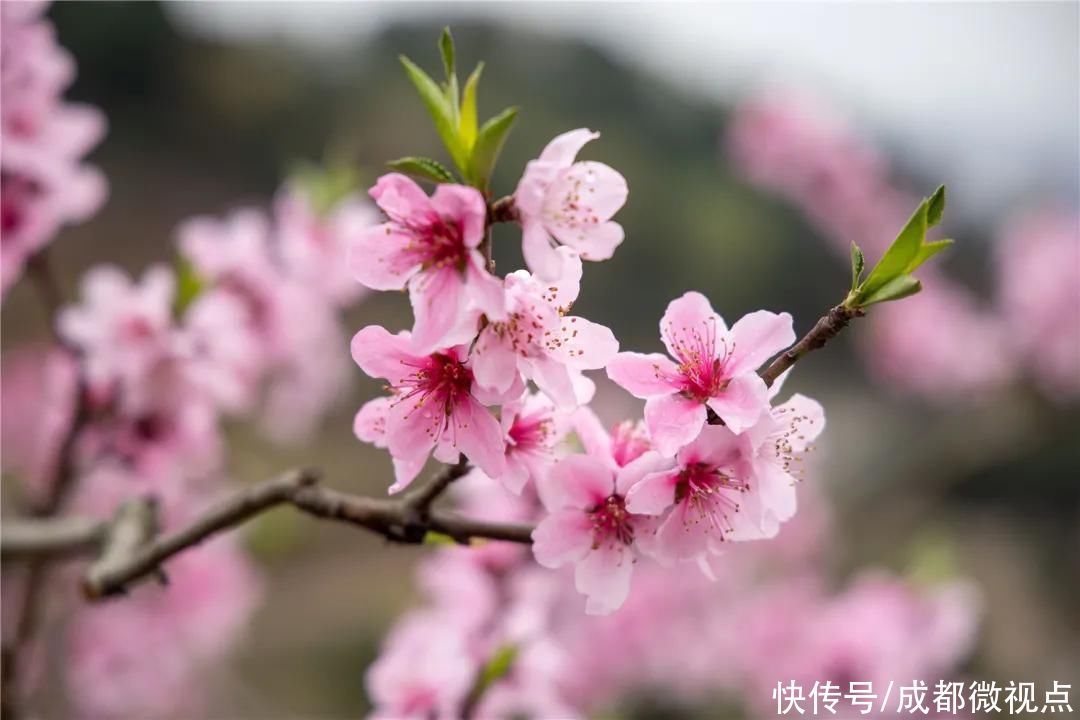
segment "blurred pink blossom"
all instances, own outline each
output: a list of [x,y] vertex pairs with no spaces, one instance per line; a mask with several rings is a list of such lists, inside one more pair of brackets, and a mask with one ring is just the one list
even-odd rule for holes
[[4,97],[0,116],[0,164],[2,207],[0,211],[0,296],[20,277],[26,259],[47,245],[62,226],[83,221],[98,210],[106,197],[106,184],[100,172],[81,163],[81,157],[101,139],[105,128],[104,118],[95,108],[63,102],[61,95],[74,79],[75,67],[70,55],[57,44],[52,24],[43,18],[46,2],[7,2],[0,4],[0,91]]

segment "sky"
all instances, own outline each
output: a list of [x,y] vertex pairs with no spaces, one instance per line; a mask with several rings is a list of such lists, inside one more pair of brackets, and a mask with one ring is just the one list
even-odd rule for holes
[[699,94],[727,102],[766,87],[789,86],[816,94],[851,116],[903,157],[904,165],[949,184],[958,213],[999,220],[1014,207],[1046,197],[1075,206],[1080,178],[1080,3],[820,3],[697,3],[655,2],[633,3],[439,3],[271,2],[170,3],[170,14],[184,31],[238,42],[271,40],[299,45],[310,52],[334,54],[393,23],[421,20],[452,23],[456,20],[487,18],[526,31],[581,39]]

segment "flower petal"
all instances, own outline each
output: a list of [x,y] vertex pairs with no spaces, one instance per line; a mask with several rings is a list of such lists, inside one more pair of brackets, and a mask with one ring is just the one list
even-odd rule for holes
[[595,369],[604,367],[614,358],[620,346],[611,329],[580,317],[569,316],[561,318],[555,341],[548,338],[546,345],[550,356],[575,369]]
[[441,216],[443,220],[457,225],[462,234],[462,240],[467,248],[476,248],[484,238],[486,218],[486,204],[481,193],[474,188],[455,184],[440,184],[436,188],[430,202],[432,208]]
[[391,224],[382,224],[363,229],[349,246],[347,256],[348,268],[354,278],[363,285],[375,290],[399,290],[404,288],[407,281],[419,268],[420,264],[408,250],[412,241],[411,237],[395,230]]
[[731,379],[724,390],[718,395],[708,400],[708,404],[733,432],[740,433],[752,426],[767,409],[767,388],[761,378],[756,373],[747,373]]
[[600,137],[600,133],[582,128],[560,134],[547,144],[542,152],[539,160],[561,166],[568,166],[575,160],[577,155],[585,144]]
[[731,328],[732,348],[731,355],[725,366],[725,372],[732,376],[757,369],[765,361],[791,345],[795,340],[792,316],[787,312],[778,314],[762,310],[745,315]]
[[471,365],[476,383],[500,393],[505,393],[511,386],[518,372],[517,365],[518,358],[507,337],[499,335],[490,324],[480,332],[473,351]]
[[622,606],[629,593],[634,563],[632,552],[624,545],[603,545],[588,553],[575,567],[575,585],[578,591],[587,596],[586,615],[602,615],[609,614]]
[[658,353],[645,354],[633,352],[621,352],[611,359],[606,368],[607,375],[611,380],[636,397],[644,399],[656,396],[668,395],[679,389],[680,374],[676,365],[670,358]]
[[472,462],[491,478],[499,478],[505,469],[505,445],[500,425],[490,411],[470,396],[462,401],[456,403],[451,413],[451,419],[453,434],[451,439],[454,445]]
[[558,280],[563,273],[563,267],[564,257],[557,252],[547,231],[538,221],[523,221],[523,254],[526,264],[531,272],[542,281],[549,282]]
[[648,398],[646,402],[644,414],[645,423],[654,448],[663,455],[671,457],[682,447],[697,437],[705,423],[707,413],[704,405],[698,401],[686,398],[678,394]]
[[541,501],[548,510],[552,512],[565,508],[573,508],[581,510],[591,509],[611,495],[614,489],[613,471],[597,459],[586,455],[570,455],[557,462],[551,469],[545,478],[541,478],[537,484]]
[[392,219],[425,217],[432,212],[431,201],[415,181],[400,173],[390,173],[382,176],[378,179],[375,186],[370,189],[369,194],[380,208]]
[[532,534],[533,542],[532,548],[535,559],[542,566],[553,569],[569,563],[578,561],[588,553],[592,542],[592,525],[587,514],[577,509],[568,509],[555,512],[540,521]]
[[389,411],[391,397],[380,397],[369,401],[363,405],[355,416],[353,425],[354,433],[360,440],[382,448],[386,448],[386,422]]
[[457,344],[456,330],[460,329],[465,302],[465,295],[461,276],[456,268],[447,267],[425,271],[409,282],[410,300],[415,318],[412,341],[419,352],[432,352],[441,347]]
[[719,341],[727,337],[727,328],[721,317],[713,310],[707,298],[700,293],[691,291],[670,302],[660,323],[661,337],[671,356],[683,363],[695,366],[710,362],[719,355]]
[[358,331],[351,341],[351,353],[354,360],[361,369],[371,377],[388,379],[391,384],[397,384],[399,380],[412,373],[416,364],[424,361],[413,350],[410,334],[404,331],[394,334],[379,325],[370,325]]
[[679,476],[678,472],[662,471],[648,474],[639,482],[629,489],[626,495],[626,509],[635,514],[648,515],[659,515],[675,503],[675,494]]
[[800,394],[795,394],[785,403],[772,409],[771,415],[783,428],[784,438],[791,452],[800,453],[805,452],[813,441],[818,437],[825,427],[825,416],[823,408],[817,401]]

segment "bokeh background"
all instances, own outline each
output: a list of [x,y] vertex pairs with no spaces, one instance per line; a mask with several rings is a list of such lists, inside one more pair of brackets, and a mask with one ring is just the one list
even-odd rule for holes
[[[110,178],[110,202],[90,223],[65,231],[53,247],[61,282],[71,293],[84,269],[105,259],[135,271],[173,256],[173,230],[182,219],[248,204],[266,205],[283,178],[301,161],[348,163],[370,182],[387,159],[415,154],[443,157],[430,123],[396,61],[403,52],[432,70],[438,65],[434,41],[443,24],[452,25],[462,67],[486,60],[480,111],[489,115],[512,103],[523,108],[492,185],[499,194],[511,193],[522,168],[557,133],[580,126],[603,132],[586,155],[615,167],[629,179],[630,201],[618,217],[628,238],[611,262],[588,267],[578,312],[612,328],[627,349],[657,350],[656,323],[670,297],[699,288],[729,320],[758,307],[792,311],[801,334],[846,291],[847,269],[799,209],[749,184],[734,170],[723,138],[737,104],[769,87],[797,88],[836,108],[890,162],[896,182],[922,196],[944,181],[951,193],[945,232],[959,241],[943,260],[947,274],[990,303],[999,228],[1018,212],[1047,205],[1077,211],[1080,99],[1077,4],[543,4],[151,3],[58,3],[49,12],[80,70],[70,97],[101,106],[109,120],[109,135],[91,158]],[[858,327],[801,365],[789,387],[819,398],[830,422],[814,478],[833,505],[836,531],[828,562],[838,580],[868,563],[905,571],[925,566],[974,580],[984,597],[979,646],[966,671],[983,680],[1080,681],[1080,406],[1020,382],[973,396],[945,400],[918,396],[868,370]],[[362,676],[388,626],[413,600],[410,568],[425,549],[389,547],[363,533],[311,522],[282,510],[259,522],[247,536],[265,574],[266,600],[240,649],[206,677],[214,717],[356,717],[366,706]],[[378,387],[357,370],[353,390],[310,442],[287,448],[272,446],[246,426],[230,427],[230,470],[239,482],[255,481],[293,464],[320,464],[334,486],[380,495],[388,483],[390,459],[353,439],[351,415]],[[27,286],[19,286],[3,304],[3,348],[45,334],[46,319]],[[402,328],[409,322],[406,297],[390,294],[368,298],[346,317],[349,329],[375,321]],[[602,385],[598,410],[611,421],[638,411],[635,402]],[[512,230],[499,228],[495,255],[503,269],[518,263]],[[1061,313],[1061,323],[1080,323],[1079,287]]]

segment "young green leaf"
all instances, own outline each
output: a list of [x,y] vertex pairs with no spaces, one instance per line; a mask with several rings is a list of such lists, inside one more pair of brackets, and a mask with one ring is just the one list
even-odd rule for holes
[[928,228],[933,227],[940,223],[944,212],[946,201],[946,193],[945,186],[941,185],[935,191],[928,201],[927,223]]
[[465,85],[461,104],[459,124],[459,140],[467,152],[471,152],[476,140],[478,129],[477,95],[478,85],[484,65],[481,61],[470,75]]
[[455,48],[453,39],[449,27],[444,27],[439,42],[439,47],[446,77],[448,81],[455,73]]
[[391,161],[386,164],[393,169],[416,178],[436,183],[454,183],[455,179],[452,173],[441,164],[431,158],[410,156]]
[[423,540],[423,544],[432,545],[456,545],[456,541],[449,535],[430,530],[425,533]]
[[856,243],[852,242],[851,247],[852,280],[851,291],[854,292],[858,287],[864,268],[865,260],[863,252]]
[[507,644],[497,649],[493,655],[483,667],[477,685],[477,691],[478,695],[500,679],[504,677],[509,673],[518,654],[518,647],[513,644]]
[[423,102],[434,122],[437,131],[455,164],[464,175],[469,167],[468,155],[461,144],[458,135],[456,114],[452,105],[443,91],[425,72],[405,56],[401,56],[400,59],[410,80],[420,95]]
[[858,289],[863,297],[869,296],[895,278],[905,273],[911,262],[915,259],[924,240],[927,229],[927,207],[928,203],[925,199],[918,207],[906,225],[884,254]]
[[859,302],[859,307],[866,307],[874,304],[902,299],[917,293],[921,290],[921,284],[918,279],[910,275],[901,275],[890,280],[871,294],[863,296]]
[[471,155],[471,182],[482,190],[486,188],[499,155],[509,133],[516,119],[518,111],[518,107],[511,107],[486,122],[479,130]]
[[919,267],[927,260],[954,243],[953,239],[943,239],[938,241],[927,243],[921,245],[915,257],[909,264],[905,271],[906,273],[910,273]]
[[206,280],[200,276],[194,266],[185,258],[179,257],[176,262],[176,271],[177,279],[176,290],[173,308],[174,313],[177,317],[181,316],[196,298],[200,295],[207,285]]

